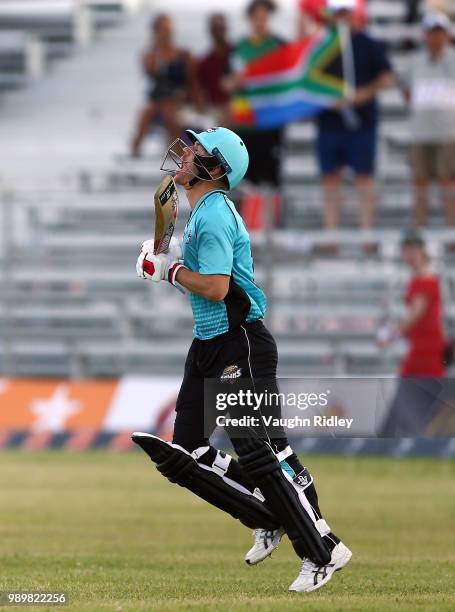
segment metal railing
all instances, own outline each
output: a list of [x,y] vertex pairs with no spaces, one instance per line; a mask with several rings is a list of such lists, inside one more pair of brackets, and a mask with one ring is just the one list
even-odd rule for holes
[[[0,248],[0,376],[12,376],[18,373],[17,351],[26,341],[30,329],[27,347],[38,341],[50,343],[50,353],[65,355],[68,361],[67,371],[72,377],[91,376],[90,361],[109,357],[109,351],[124,352],[121,368],[127,369],[142,351],[148,364],[161,365],[182,361],[190,334],[191,315],[188,305],[167,286],[160,288],[159,294],[148,285],[136,281],[133,262],[136,246],[153,227],[152,207],[143,196],[135,209],[131,203],[137,195],[136,191],[125,192],[125,209],[144,210],[147,227],[133,224],[131,232],[123,234],[125,216],[118,217],[117,234],[107,231],[108,221],[115,226],[115,214],[103,205],[79,233],[75,219],[83,220],[84,210],[89,210],[89,199],[103,194],[66,193],[40,191],[14,192],[3,187],[0,192],[1,243]],[[400,349],[375,354],[373,321],[396,314],[406,273],[397,266],[400,231],[396,230],[362,233],[351,230],[331,233],[274,228],[273,193],[264,187],[262,193],[264,205],[264,228],[251,234],[258,281],[267,294],[269,305],[267,323],[279,338],[281,352],[289,370],[320,365],[342,376],[349,370],[348,361],[363,358],[380,364],[381,371],[393,371]],[[431,251],[441,276],[448,314],[455,321],[451,303],[455,294],[455,276],[444,262],[444,250],[454,237],[451,231],[429,232]],[[165,362],[160,364],[152,343],[159,339],[139,305],[146,307],[152,317],[166,325],[166,316],[174,322],[169,331],[171,340]],[[325,260],[317,255],[323,243],[338,244],[341,253]],[[378,244],[377,258],[364,262],[362,246],[374,241]],[[102,264],[94,260],[90,249],[98,243]],[[358,257],[349,253],[342,266],[343,248],[357,248]],[[96,322],[106,316],[106,327],[96,337]],[[352,324],[357,316],[365,328]],[[112,310],[100,308],[107,303],[116,307]],[[71,201],[81,202],[80,213],[77,206],[71,206]],[[123,216],[122,202],[117,202],[117,208]],[[41,324],[48,315],[51,323]],[[120,244],[123,250],[115,257]],[[93,328],[93,340],[88,343]],[[347,317],[349,307],[353,314]]]

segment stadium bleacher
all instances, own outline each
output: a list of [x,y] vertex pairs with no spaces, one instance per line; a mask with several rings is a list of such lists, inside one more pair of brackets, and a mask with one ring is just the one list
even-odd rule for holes
[[[171,287],[158,288],[136,278],[135,268],[138,246],[153,230],[152,188],[156,187],[164,142],[158,130],[149,140],[145,157],[140,161],[127,159],[118,146],[133,118],[135,93],[125,94],[132,82],[119,70],[118,97],[90,86],[103,71],[127,52],[135,62],[130,40],[145,35],[146,19],[143,14],[126,17],[125,3],[90,0],[82,4],[84,17],[77,16],[81,3],[62,1],[57,12],[53,2],[37,0],[27,15],[19,13],[16,2],[0,3],[0,89],[3,74],[29,76],[27,49],[29,35],[40,46],[43,64],[34,76],[45,74],[46,62],[60,53],[70,54],[50,87],[60,92],[62,109],[45,117],[60,126],[62,144],[48,144],[53,156],[46,157],[46,145],[24,184],[18,179],[19,171],[7,177],[8,195],[0,182],[0,209],[8,207],[12,218],[4,228],[0,252],[2,295],[0,302],[0,373],[22,376],[119,376],[125,373],[179,374],[191,335],[191,314],[187,300]],[[347,187],[343,229],[333,234],[322,231],[319,180],[312,151],[313,129],[309,123],[288,126],[283,186],[284,212],[282,226],[269,240],[260,231],[252,234],[258,281],[268,285],[271,310],[268,321],[279,342],[281,375],[392,375],[404,348],[400,344],[379,352],[375,340],[376,328],[385,315],[399,312],[406,272],[398,261],[401,231],[409,225],[411,200],[407,154],[406,108],[397,89],[384,93],[379,164],[379,190],[378,229],[369,233],[357,232],[355,204]],[[445,228],[441,212],[435,207],[427,234],[435,263],[441,275],[447,304],[455,297],[453,233]],[[393,58],[398,67],[403,60],[395,34],[402,39],[410,33],[402,28],[402,3],[374,0],[370,5],[374,28],[393,40]],[[98,28],[114,25],[119,34],[115,40],[102,36],[80,61],[89,61],[98,71],[86,77],[86,98],[79,87],[77,101],[71,106],[71,91],[65,99],[65,73],[79,86],[83,81],[70,50],[94,42]],[[194,43],[195,20],[178,16],[183,43]],[[9,133],[0,119],[0,132],[10,136],[11,151],[18,145],[13,140],[14,120],[18,127],[23,117],[8,108]],[[101,137],[92,137],[94,122],[119,133],[116,141],[100,144]],[[46,83],[42,89],[26,88],[21,94],[21,103],[46,100]],[[68,117],[81,141],[65,140],[64,117]],[[40,167],[56,178],[46,191],[38,183]],[[92,110],[103,102],[108,108],[111,99],[117,113],[110,117]],[[339,244],[338,255],[320,254],[320,246]],[[447,308],[447,324],[455,330],[455,309]],[[80,118],[74,107],[84,105],[80,115],[95,114],[90,124]],[[17,148],[14,169],[20,169],[22,150]],[[178,229],[182,229],[187,209],[182,206]],[[29,117],[27,126],[32,141],[34,128]],[[373,244],[377,247],[366,254],[364,246]],[[272,279],[266,271],[273,262]],[[115,41],[117,55],[110,56]],[[50,143],[55,135],[49,127]]]
[[74,0],[23,0],[19,1],[3,0],[0,4],[0,90],[4,91],[25,85],[30,78],[36,79],[44,74],[51,60],[69,56],[74,49],[86,47],[93,43],[99,30],[120,24],[125,17],[126,7],[122,0],[85,0],[81,2]]
[[[38,78],[43,75],[45,68],[45,48],[44,44],[39,37],[21,31],[7,30],[0,33],[0,81],[2,89],[6,89],[16,84],[20,85],[24,83],[26,78]],[[10,79],[16,79],[16,83]]]

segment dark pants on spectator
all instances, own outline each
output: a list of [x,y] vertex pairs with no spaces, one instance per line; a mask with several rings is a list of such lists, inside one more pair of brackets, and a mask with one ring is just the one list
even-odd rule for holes
[[239,131],[239,134],[243,140],[248,150],[251,161],[245,178],[256,185],[267,184],[277,188],[280,186],[283,132],[282,128],[273,130],[259,131]]

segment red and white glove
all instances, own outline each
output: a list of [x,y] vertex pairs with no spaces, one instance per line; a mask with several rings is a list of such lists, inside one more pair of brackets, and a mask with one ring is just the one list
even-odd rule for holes
[[167,280],[176,287],[175,277],[180,268],[184,267],[180,260],[182,252],[178,239],[172,238],[169,249],[166,253],[156,255],[153,253],[154,245],[154,240],[148,240],[143,243],[141,251],[136,264],[136,270],[139,278],[148,279],[157,282],[163,280]]

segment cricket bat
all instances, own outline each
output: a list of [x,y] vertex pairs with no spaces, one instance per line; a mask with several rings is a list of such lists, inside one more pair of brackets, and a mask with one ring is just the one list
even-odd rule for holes
[[178,194],[174,180],[172,176],[166,176],[162,181],[156,191],[154,196],[155,214],[154,254],[160,254],[167,251],[174,231],[178,212]]
[[[174,232],[178,211],[178,206],[179,202],[177,189],[174,180],[172,176],[166,176],[159,185],[154,195],[155,213],[154,253],[156,255],[167,252]],[[185,294],[186,292],[183,287],[176,283],[175,286],[181,293]]]

